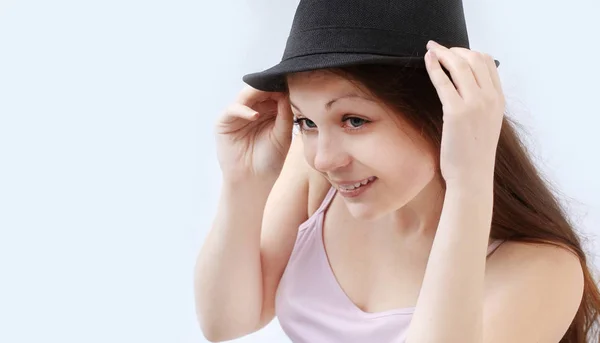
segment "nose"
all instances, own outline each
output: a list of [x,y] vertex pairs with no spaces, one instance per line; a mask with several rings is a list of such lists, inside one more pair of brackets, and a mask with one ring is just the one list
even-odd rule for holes
[[328,135],[319,134],[316,152],[314,159],[314,168],[323,173],[328,173],[348,165],[351,160],[350,154],[347,153],[343,146],[343,142],[340,140]]

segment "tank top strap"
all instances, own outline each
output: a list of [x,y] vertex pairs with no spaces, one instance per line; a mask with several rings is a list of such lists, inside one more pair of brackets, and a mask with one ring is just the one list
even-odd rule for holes
[[487,256],[489,257],[500,245],[506,241],[505,239],[497,239],[488,245]]
[[[300,224],[299,231],[303,232],[310,228],[314,228],[314,227],[318,226],[317,223],[323,214],[323,213],[327,208],[330,204],[337,190],[332,186],[328,191],[326,195],[320,205],[314,213],[304,222]],[[312,231],[312,229],[309,230]]]
[[315,213],[315,215],[319,214],[325,211],[328,207],[332,201],[337,190],[335,187],[331,186],[321,204]]

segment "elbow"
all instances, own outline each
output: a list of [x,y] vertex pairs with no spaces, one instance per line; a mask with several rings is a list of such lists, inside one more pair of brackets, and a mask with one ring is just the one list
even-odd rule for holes
[[238,337],[233,337],[228,335],[225,333],[221,332],[202,329],[202,332],[205,339],[210,342],[223,342],[237,338]]
[[240,318],[207,318],[199,315],[198,318],[199,325],[203,335],[208,342],[223,342],[243,337],[256,331],[257,325],[248,321],[240,321]]
[[205,339],[210,342],[223,342],[233,340],[247,335],[253,332],[255,330],[244,330],[236,329],[232,327],[212,327],[202,326],[201,330]]
[[222,342],[232,340],[252,333],[258,329],[258,324],[260,320],[260,308],[255,301],[249,302],[239,301],[235,301],[231,295],[221,294],[196,287],[195,290],[195,310],[197,323],[205,339],[211,342]]

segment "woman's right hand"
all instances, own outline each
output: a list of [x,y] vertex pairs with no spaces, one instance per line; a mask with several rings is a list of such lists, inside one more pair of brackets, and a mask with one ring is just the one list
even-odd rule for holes
[[279,175],[291,144],[293,124],[293,116],[287,94],[276,92],[265,92],[246,86],[240,93],[235,102],[227,107],[216,123],[216,138],[218,159],[224,179],[231,181],[244,181],[250,179],[261,179],[267,181],[274,181]]

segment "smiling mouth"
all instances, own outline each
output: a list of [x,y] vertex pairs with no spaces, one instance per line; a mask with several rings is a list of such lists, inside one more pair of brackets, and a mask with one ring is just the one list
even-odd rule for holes
[[338,188],[343,191],[352,191],[360,188],[369,184],[377,179],[377,178],[373,176],[366,179],[352,183],[338,183]]

